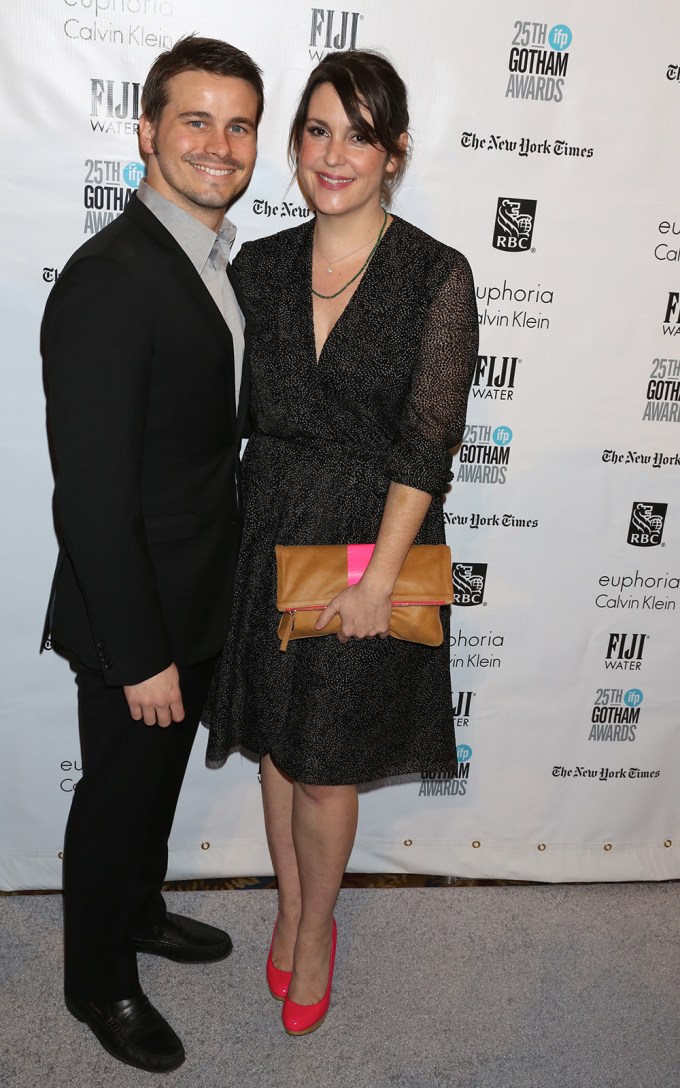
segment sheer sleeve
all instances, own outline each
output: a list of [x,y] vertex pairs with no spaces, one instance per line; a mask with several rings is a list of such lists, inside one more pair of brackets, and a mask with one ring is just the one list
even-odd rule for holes
[[462,254],[455,252],[453,263],[435,295],[426,317],[413,378],[400,423],[399,435],[386,460],[386,472],[391,480],[437,495],[443,492],[451,478],[451,451],[463,438],[468,396],[476,361],[478,344],[478,320],[473,278],[468,262]]

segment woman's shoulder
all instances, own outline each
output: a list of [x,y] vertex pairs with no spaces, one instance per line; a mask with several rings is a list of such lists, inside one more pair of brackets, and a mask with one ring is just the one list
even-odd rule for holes
[[313,229],[313,221],[308,221],[302,224],[256,239],[243,243],[236,258],[237,263],[244,260],[259,261],[263,259],[275,259],[277,255],[291,253],[304,245],[310,233]]
[[313,226],[308,222],[299,226],[244,243],[241,247],[233,263],[234,271],[252,308],[261,301],[260,296],[264,290],[270,293],[272,284],[280,285],[288,280],[291,274],[297,274],[302,256],[309,243],[308,239]]
[[424,268],[429,270],[433,278],[437,278],[444,274],[457,270],[463,273],[469,272],[470,267],[466,257],[460,250],[434,237],[415,225],[399,217],[394,216],[395,224],[398,228],[399,237],[403,239],[403,244],[408,247],[412,260],[421,263]]

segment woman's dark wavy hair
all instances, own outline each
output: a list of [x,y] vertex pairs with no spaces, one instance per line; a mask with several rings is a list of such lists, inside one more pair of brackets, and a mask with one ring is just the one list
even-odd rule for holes
[[262,74],[255,62],[244,52],[222,40],[199,37],[192,34],[179,39],[171,49],[159,55],[154,62],[145,81],[142,97],[142,108],[146,117],[153,125],[157,125],[168,99],[168,83],[174,76],[187,71],[204,71],[215,75],[239,78],[251,84],[256,93],[258,102],[256,124],[260,122],[264,107],[264,94]]
[[[410,144],[404,149],[399,138],[408,131],[409,121],[407,88],[394,67],[385,57],[373,50],[333,52],[327,55],[311,73],[303,90],[290,128],[288,154],[292,169],[297,174],[299,153],[309,110],[310,100],[316,88],[325,83],[330,83],[336,91],[349,120],[357,133],[374,146],[381,146],[396,164],[396,171],[384,177],[382,198],[388,206],[406,170],[410,154]],[[372,123],[361,114],[361,106],[368,110]]]

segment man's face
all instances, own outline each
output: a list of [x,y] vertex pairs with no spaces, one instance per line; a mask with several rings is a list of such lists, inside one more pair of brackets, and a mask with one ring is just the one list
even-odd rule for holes
[[148,156],[147,180],[158,192],[214,230],[219,230],[226,208],[248,184],[256,161],[257,147],[256,121],[258,104],[257,94],[251,84],[240,78],[215,75],[201,71],[187,71],[173,77],[168,84],[169,97],[158,123],[154,127],[144,115],[140,119],[140,146]]

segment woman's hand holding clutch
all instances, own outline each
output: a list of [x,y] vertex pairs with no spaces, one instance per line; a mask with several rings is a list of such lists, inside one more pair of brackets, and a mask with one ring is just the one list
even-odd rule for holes
[[384,638],[388,636],[392,607],[389,593],[373,587],[363,580],[357,584],[350,586],[334,597],[316,622],[315,629],[322,631],[336,614],[341,617],[341,628],[337,637],[342,644],[352,639],[361,639],[377,637]]

